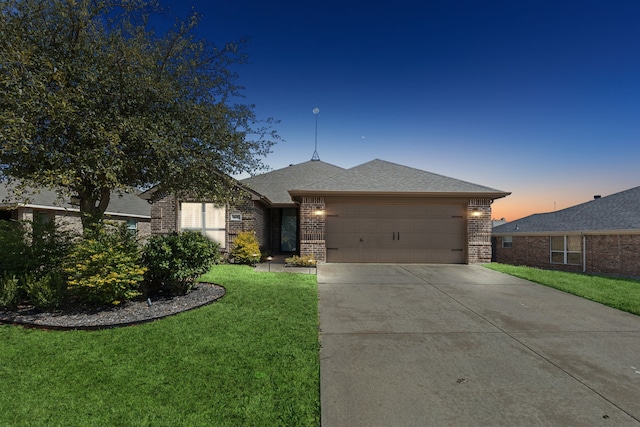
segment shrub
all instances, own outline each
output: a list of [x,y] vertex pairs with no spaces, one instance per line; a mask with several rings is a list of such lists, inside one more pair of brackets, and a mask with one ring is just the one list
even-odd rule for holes
[[237,263],[244,264],[255,264],[260,260],[261,254],[259,244],[254,231],[245,231],[238,234],[233,243],[233,248],[231,251],[231,255]]
[[285,261],[287,265],[307,267],[311,266],[315,266],[317,262],[311,255],[300,256],[294,255],[294,256],[286,258]]
[[219,257],[219,245],[198,232],[190,231],[150,237],[144,249],[143,256],[143,263],[147,269],[145,280],[149,293],[162,289],[173,295],[183,295],[189,292],[197,278],[208,271]]
[[104,224],[99,224],[93,229],[86,232],[81,241],[76,244],[67,259],[64,270],[68,275],[68,286],[73,295],[81,301],[94,304],[118,304],[124,300],[130,299],[140,294],[138,288],[143,278],[146,268],[141,265],[141,254],[134,236],[126,228],[126,224],[109,228]]
[[52,271],[59,271],[65,258],[69,252],[74,235],[71,231],[62,231],[57,222],[51,221],[46,223],[27,221],[0,221],[0,272],[18,276],[47,274]]
[[19,281],[17,277],[13,275],[5,274],[0,277],[0,308],[8,310],[15,310],[19,304],[20,298],[20,294]]
[[59,273],[52,272],[40,277],[32,275],[28,275],[24,277],[23,284],[28,299],[35,308],[43,310],[54,309],[60,307],[63,303],[67,294],[67,284],[65,278]]

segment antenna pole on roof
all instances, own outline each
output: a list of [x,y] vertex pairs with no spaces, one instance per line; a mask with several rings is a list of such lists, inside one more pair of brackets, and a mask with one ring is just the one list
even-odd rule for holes
[[315,121],[315,143],[314,152],[312,156],[311,161],[320,161],[320,159],[317,150],[317,135],[318,117],[318,113],[321,111],[317,107],[312,110],[316,118]]

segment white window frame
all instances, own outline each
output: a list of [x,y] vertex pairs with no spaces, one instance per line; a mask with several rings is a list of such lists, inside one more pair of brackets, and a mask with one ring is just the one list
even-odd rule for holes
[[513,243],[512,239],[514,238],[511,236],[503,236],[502,239],[502,248],[512,248]]
[[133,235],[136,236],[138,232],[138,221],[139,220],[130,218],[126,220],[127,227],[127,231]]
[[[580,239],[580,236],[563,236],[550,236],[550,263],[560,265],[582,265],[582,246],[580,242],[578,242],[578,246],[581,250],[569,250],[568,245],[569,238],[572,237]],[[553,249],[553,240],[555,237],[557,239],[561,238],[563,239],[562,243],[563,249]],[[578,256],[579,262],[569,262],[570,255],[575,255],[576,253]],[[554,254],[562,254],[562,262],[558,261],[554,261]]]
[[[226,206],[216,205],[212,203],[202,202],[182,202],[180,210],[180,230],[189,230],[198,231],[220,245],[220,249],[226,249]],[[183,214],[186,207],[196,208],[196,204],[200,207],[194,218],[189,218],[192,223],[184,225],[188,218]],[[213,221],[213,225],[207,221],[208,218]]]

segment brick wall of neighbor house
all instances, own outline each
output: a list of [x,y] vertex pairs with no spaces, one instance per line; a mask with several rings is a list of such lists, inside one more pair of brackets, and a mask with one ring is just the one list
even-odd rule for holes
[[523,265],[540,268],[550,268],[550,236],[520,236],[514,235],[512,238],[512,248],[502,248],[502,236],[496,237],[496,262],[514,265]]
[[587,271],[594,273],[611,274],[625,276],[635,276],[640,277],[640,235],[636,234],[630,234],[626,235],[591,235],[587,236],[586,252]]
[[[630,235],[586,235],[586,273],[607,274],[625,276],[640,276],[640,235],[634,234]],[[496,240],[496,262],[514,265],[524,265],[533,267],[575,272],[583,272],[583,265],[575,265],[553,264],[550,261],[550,236],[521,236],[513,235],[512,240],[512,248],[502,248],[502,237],[498,236]]]
[[322,262],[326,261],[326,243],[325,239],[326,233],[325,201],[323,197],[303,197],[300,206],[300,256],[306,256],[310,255],[315,259]]
[[468,251],[468,263],[487,263],[491,261],[492,252],[491,241],[492,220],[491,215],[491,199],[470,199],[467,209],[467,229]]
[[[50,219],[54,219],[58,225],[62,230],[75,232],[79,234],[82,232],[82,224],[79,213],[71,211],[41,210],[35,210],[31,208],[17,208],[17,220],[33,221],[35,212],[46,214]],[[147,239],[151,234],[151,224],[148,219],[140,218],[136,218],[137,224],[137,237],[141,240]],[[112,216],[106,216],[106,219],[118,223],[127,221],[128,217]]]

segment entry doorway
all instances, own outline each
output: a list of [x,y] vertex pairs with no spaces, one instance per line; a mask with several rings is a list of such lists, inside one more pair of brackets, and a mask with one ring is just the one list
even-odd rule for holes
[[283,208],[281,212],[281,224],[280,231],[281,229],[280,242],[280,251],[284,253],[297,251],[298,231],[298,210],[295,208]]

